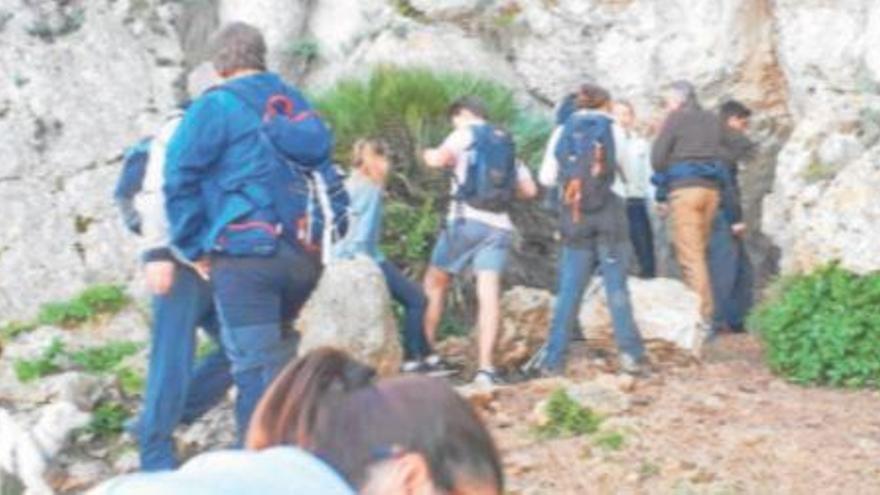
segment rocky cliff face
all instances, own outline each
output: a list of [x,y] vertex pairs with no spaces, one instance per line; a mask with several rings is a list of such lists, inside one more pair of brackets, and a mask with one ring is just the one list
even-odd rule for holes
[[880,152],[880,52],[868,50],[880,40],[880,4],[867,0],[671,0],[663,3],[646,0],[297,0],[199,0],[183,2],[163,0],[4,0],[0,5],[0,187],[0,197],[7,219],[0,233],[0,320],[28,315],[41,300],[66,296],[92,281],[129,279],[135,267],[133,247],[119,225],[109,199],[124,145],[154,130],[175,102],[175,88],[186,64],[199,59],[207,35],[219,22],[241,18],[264,28],[271,46],[271,62],[287,75],[311,87],[325,86],[343,75],[366,72],[375,63],[417,64],[448,70],[465,70],[496,79],[515,87],[526,105],[548,105],[581,80],[596,79],[635,103],[644,117],[651,114],[659,86],[676,78],[695,80],[708,105],[733,95],[758,110],[754,135],[763,143],[761,157],[747,168],[744,179],[747,214],[760,267],[769,275],[780,265],[785,271],[801,270],[838,257],[849,267],[863,271],[880,267],[870,228],[879,215],[870,193],[880,176],[875,159]]

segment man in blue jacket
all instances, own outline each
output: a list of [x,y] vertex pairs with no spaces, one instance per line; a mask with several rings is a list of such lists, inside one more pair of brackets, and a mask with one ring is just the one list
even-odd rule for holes
[[[260,30],[243,23],[232,23],[222,28],[214,37],[212,62],[225,83],[196,101],[189,109],[169,145],[167,156],[165,193],[173,246],[181,256],[197,266],[202,276],[211,280],[221,323],[221,333],[224,349],[232,364],[233,378],[238,389],[236,416],[241,441],[257,401],[281,367],[295,354],[299,336],[292,330],[292,323],[315,286],[321,272],[320,252],[302,239],[294,229],[282,228],[286,220],[275,215],[279,201],[306,201],[301,196],[309,193],[289,186],[281,195],[271,189],[279,172],[274,145],[268,143],[262,127],[264,116],[254,102],[266,103],[281,98],[281,111],[307,114],[310,107],[299,91],[283,82],[280,77],[265,70],[266,45]],[[307,224],[309,219],[304,217],[299,223]]]

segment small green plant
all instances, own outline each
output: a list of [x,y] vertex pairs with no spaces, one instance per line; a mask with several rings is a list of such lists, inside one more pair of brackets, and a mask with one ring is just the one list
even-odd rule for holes
[[123,404],[108,401],[100,404],[94,409],[92,419],[88,426],[86,426],[85,431],[98,439],[105,439],[117,436],[123,431],[125,422],[131,414]]
[[2,326],[0,329],[0,340],[11,340],[21,335],[35,330],[38,326],[35,322],[30,322],[10,321]]
[[99,374],[110,372],[116,369],[125,358],[138,352],[143,347],[135,342],[111,342],[103,346],[84,349],[69,353],[70,360],[87,372]]
[[814,160],[803,170],[802,175],[803,179],[810,183],[814,183],[821,182],[832,179],[836,175],[837,171],[835,167],[825,164],[818,160]]
[[537,428],[537,433],[544,438],[553,438],[577,436],[595,433],[601,424],[602,418],[591,410],[584,407],[568,395],[566,391],[562,388],[555,390],[550,396],[546,407],[547,423]]
[[26,383],[59,371],[60,367],[58,359],[64,355],[65,351],[63,342],[58,339],[54,339],[38,358],[31,360],[20,359],[15,361],[14,368],[17,377],[19,381]]
[[418,21],[424,21],[428,18],[424,13],[412,5],[409,0],[393,0],[392,5],[397,13],[404,17],[406,17]]
[[464,322],[459,318],[450,314],[447,311],[443,316],[438,329],[438,338],[441,340],[450,337],[464,337],[471,334],[471,326]]
[[880,387],[880,311],[880,273],[861,276],[846,271],[837,264],[831,264],[812,273],[783,278],[772,287],[767,298],[750,316],[748,326],[761,335],[765,343],[765,352],[771,369],[797,383],[855,387]]
[[129,304],[130,299],[121,286],[115,285],[96,285],[85,290],[72,300],[64,302],[50,302],[41,306],[37,321],[40,325],[50,325],[66,327],[73,327],[90,321],[101,315],[108,315],[115,314]]
[[620,450],[623,446],[625,442],[625,437],[621,432],[615,431],[608,431],[598,434],[594,440],[595,445],[605,450],[614,451]]
[[320,48],[318,43],[316,40],[309,38],[303,38],[292,43],[285,49],[285,54],[289,56],[298,58],[309,62],[317,59],[320,55]]
[[142,394],[145,383],[145,379],[143,375],[130,367],[122,367],[116,371],[117,382],[123,393],[127,396],[138,396]]

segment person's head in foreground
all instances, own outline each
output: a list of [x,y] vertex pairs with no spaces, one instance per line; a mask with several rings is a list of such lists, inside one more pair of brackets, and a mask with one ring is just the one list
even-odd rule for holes
[[260,30],[248,24],[241,22],[232,22],[220,28],[213,36],[210,43],[212,56],[211,60],[217,72],[222,78],[227,79],[250,73],[266,71],[266,56],[267,50],[264,38]]
[[486,120],[488,119],[488,111],[485,105],[480,99],[470,96],[466,96],[456,100],[448,107],[447,114],[454,128],[459,129],[464,128],[474,123]]
[[731,129],[744,133],[748,130],[750,123],[750,119],[752,115],[752,111],[747,106],[740,102],[735,100],[729,100],[722,104],[719,111],[722,123]]
[[247,448],[255,450],[284,445],[297,445],[311,452],[338,471],[359,493],[372,495],[389,494],[413,495],[454,494],[502,494],[503,478],[500,462],[492,438],[468,402],[462,398],[444,381],[422,377],[391,379],[372,384],[372,369],[354,360],[343,352],[327,348],[313,351],[289,366],[278,376],[259,404],[252,420],[247,443]]
[[492,438],[468,402],[461,397],[443,380],[413,376],[386,380],[332,400],[323,408],[314,432],[313,452],[333,466],[363,495],[438,495],[442,494],[497,495],[503,493],[503,475],[499,457]]
[[373,138],[364,138],[359,140],[353,145],[352,156],[352,166],[354,170],[366,177],[378,185],[384,185],[391,168],[391,163],[389,149],[385,141]]

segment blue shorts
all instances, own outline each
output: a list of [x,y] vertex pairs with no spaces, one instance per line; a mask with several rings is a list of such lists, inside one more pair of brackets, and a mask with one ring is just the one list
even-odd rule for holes
[[512,241],[513,233],[509,230],[493,227],[481,222],[467,219],[449,223],[441,233],[432,253],[430,264],[448,273],[457,274],[470,266],[476,272],[484,271],[501,273],[504,269]]

